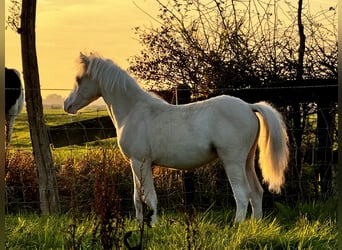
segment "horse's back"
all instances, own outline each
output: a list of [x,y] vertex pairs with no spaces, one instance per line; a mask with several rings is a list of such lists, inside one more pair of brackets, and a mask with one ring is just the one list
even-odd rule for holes
[[234,150],[238,151],[244,149],[248,151],[253,144],[257,135],[259,127],[258,119],[248,103],[236,97],[225,95],[215,97],[207,100],[213,103],[210,113],[210,117],[209,121],[211,125],[210,132],[216,148],[222,148],[229,149],[230,151]]
[[[177,106],[166,104],[157,105],[148,109],[143,107],[137,113],[135,117],[131,120],[127,120],[127,126],[124,132],[124,138],[119,139],[124,151],[129,155],[141,155],[138,157],[145,158],[144,154],[149,155],[151,159],[155,164],[183,169],[197,167],[217,158],[217,150],[224,148],[231,151],[236,149],[243,150],[247,146],[246,152],[250,150],[257,134],[258,126],[257,118],[247,103],[244,102],[240,99],[228,96],[220,96],[200,102]],[[133,139],[135,142],[131,143]]]

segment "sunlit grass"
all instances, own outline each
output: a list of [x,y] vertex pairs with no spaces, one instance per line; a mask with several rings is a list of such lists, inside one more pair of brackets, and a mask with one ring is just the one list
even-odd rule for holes
[[69,219],[65,216],[57,217],[49,217],[43,216],[41,217],[35,214],[27,215],[10,216],[6,216],[5,221],[6,248],[11,249],[45,249],[54,248],[58,246],[60,247],[63,240],[63,229],[65,225],[67,225]]
[[[261,220],[250,219],[240,224],[232,224],[233,213],[208,211],[204,213],[195,213],[188,223],[184,214],[166,213],[162,214],[157,225],[152,228],[146,228],[144,236],[144,249],[188,249],[190,243],[191,249],[337,249],[337,225],[332,219],[318,220],[309,220],[304,216],[285,222],[273,216],[269,216]],[[73,223],[71,215],[53,216],[41,216],[34,214],[23,214],[19,215],[6,215],[6,242],[8,249],[65,249],[66,242],[70,237],[70,227]],[[77,226],[76,237],[83,249],[101,249],[98,233],[94,235],[94,217],[90,216],[80,217]],[[122,229],[122,235],[129,231],[134,231],[129,241],[132,246],[139,243],[139,232],[136,220],[126,217]]]

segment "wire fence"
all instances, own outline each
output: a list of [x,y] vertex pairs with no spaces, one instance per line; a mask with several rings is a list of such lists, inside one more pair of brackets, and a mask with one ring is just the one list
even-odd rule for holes
[[[297,110],[282,108],[288,129],[291,157],[288,170],[286,174],[286,182],[280,195],[269,193],[264,185],[264,209],[270,211],[275,208],[277,202],[292,204],[299,201],[308,202],[336,195],[337,149],[337,105],[321,108],[314,103],[309,103]],[[118,192],[118,201],[123,211],[128,214],[134,214],[133,201],[133,183],[129,163],[121,156],[116,143],[116,138],[110,138],[105,140],[90,142],[80,145],[72,145],[60,148],[52,148],[57,173],[60,202],[63,211],[68,211],[73,206],[77,206],[80,211],[88,211],[94,208],[98,195],[96,187],[100,182],[98,173],[105,162],[110,167],[106,169],[116,182],[106,183],[108,189],[113,188]],[[212,206],[217,209],[224,209],[235,210],[235,203],[233,194],[221,163],[217,160],[201,168],[191,171],[180,171],[154,167],[154,179],[160,210],[175,211],[185,204],[191,205],[199,209],[205,209]],[[18,117],[13,133],[11,145],[6,154],[5,204],[6,212],[10,213],[22,210],[39,211],[39,194],[37,175],[31,149],[28,129],[24,112]],[[106,115],[106,109],[97,107],[82,112],[75,116],[70,116],[57,110],[45,113],[45,118],[47,125],[53,125],[85,120]],[[301,127],[295,127],[292,117],[299,115]],[[191,190],[187,190],[185,184],[189,172],[192,185]],[[298,133],[300,133],[300,145],[298,141]],[[327,138],[323,144],[322,138]],[[261,174],[257,171],[261,181]],[[330,190],[324,190],[328,186]]]

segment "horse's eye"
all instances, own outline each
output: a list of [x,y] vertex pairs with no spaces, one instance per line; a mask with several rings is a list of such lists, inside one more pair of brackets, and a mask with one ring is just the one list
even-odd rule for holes
[[81,79],[78,75],[75,80],[76,80],[77,86],[81,81]]

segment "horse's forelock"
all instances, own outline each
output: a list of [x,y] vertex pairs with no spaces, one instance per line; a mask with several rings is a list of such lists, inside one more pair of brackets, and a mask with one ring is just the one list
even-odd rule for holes
[[79,62],[79,68],[80,66],[78,77],[82,77],[86,75],[95,80],[97,80],[102,84],[102,87],[108,91],[112,91],[116,84],[119,79],[120,79],[122,83],[119,87],[125,90],[126,88],[127,81],[135,80],[131,77],[110,59],[106,59],[96,54],[92,53],[86,57],[90,60],[88,62],[84,62],[80,57]]
[[89,66],[92,60],[95,56],[95,53],[84,53],[80,52],[80,56],[75,61],[78,68],[78,76],[82,77],[85,74],[89,73]]
[[76,61],[75,59],[75,67],[77,71],[77,76],[81,78],[87,73],[87,68],[88,66],[81,57],[78,57]]

